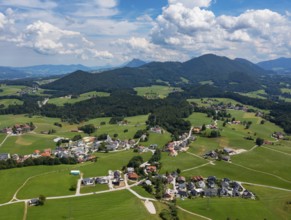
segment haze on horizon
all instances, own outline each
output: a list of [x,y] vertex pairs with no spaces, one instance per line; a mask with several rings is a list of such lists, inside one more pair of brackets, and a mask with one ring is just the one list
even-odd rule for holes
[[61,0],[0,0],[0,66],[25,66],[45,64],[82,64],[90,66],[99,66],[108,64],[115,65],[123,63],[134,58],[145,60],[168,61],[183,61],[207,53],[212,53],[232,58],[239,57],[248,59],[253,62],[284,57],[291,57],[291,2],[287,0],[278,1],[274,0],[174,0],[90,0],[86,1],[76,0],[69,1]]

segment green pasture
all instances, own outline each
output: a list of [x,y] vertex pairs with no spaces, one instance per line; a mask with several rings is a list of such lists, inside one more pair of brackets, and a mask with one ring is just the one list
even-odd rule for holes
[[137,87],[133,89],[137,92],[137,94],[140,96],[147,97],[152,99],[161,98],[166,98],[170,93],[175,92],[180,92],[182,91],[181,88],[177,87],[166,86],[152,85],[154,86],[146,87]]
[[1,219],[6,220],[18,220],[23,219],[24,211],[24,202],[20,202],[22,203],[17,203],[4,206],[0,206]]
[[91,219],[111,219],[122,220],[133,219],[140,220],[155,219],[159,219],[158,215],[150,215],[146,209],[142,201],[126,190],[112,192],[110,193],[98,194],[90,196],[72,198],[68,199],[54,200],[48,200],[44,206],[36,207],[30,207],[28,210],[28,214],[27,219],[37,219],[41,216],[42,220],[61,219],[78,219],[82,220]]
[[289,88],[281,88],[281,92],[284,93],[291,93],[291,89]]
[[23,103],[24,102],[17,99],[3,99],[1,100],[0,101],[0,105],[2,105],[2,103],[5,107],[6,108],[10,105],[22,105]]
[[126,166],[131,158],[135,156],[139,156],[139,155],[143,157],[144,161],[146,161],[150,158],[152,154],[150,152],[141,154],[135,153],[131,150],[127,150],[129,151],[114,152],[110,153],[96,153],[97,158],[98,156],[97,162],[89,163],[85,166],[81,166],[80,169],[83,174],[84,174],[84,178],[89,177],[103,176],[108,175],[108,171],[110,170],[114,171],[115,170],[121,170],[123,166]]
[[215,83],[211,80],[207,80],[209,81],[200,81],[199,84],[204,85],[212,85]]
[[[222,161],[216,161],[214,166],[210,164],[190,171],[182,172],[183,176],[195,176],[200,175],[204,177],[213,176],[213,175],[219,178],[224,178],[226,177],[234,180],[259,184],[267,185],[284,188],[291,189],[291,185],[290,183],[278,178],[271,175],[267,172],[265,173],[261,170],[256,171],[252,170],[252,165],[245,165],[243,168],[242,165],[236,165],[236,163],[230,163]],[[254,159],[253,163],[259,163],[260,161]]]
[[291,162],[291,153],[290,155],[286,155],[278,152],[268,150],[268,149],[258,147],[252,151],[233,156],[232,157],[232,162],[236,164],[242,165],[253,169],[276,175],[285,179],[289,181],[290,187],[291,185],[291,174],[290,176],[291,165],[290,160]]
[[82,186],[80,192],[83,193],[97,192],[100,191],[109,190],[109,188],[107,184],[96,184],[93,186]]
[[264,91],[266,90],[261,89],[263,90],[259,90],[245,93],[240,93],[238,94],[242,95],[252,98],[265,99],[267,98],[263,96],[268,94]]
[[24,86],[18,86],[12,85],[14,86],[3,85],[3,83],[0,87],[1,90],[3,90],[3,92],[0,92],[0,96],[7,96],[14,95],[18,95],[18,93],[16,93],[22,91],[20,90],[26,87]]
[[101,97],[105,97],[110,95],[109,93],[103,92],[97,92],[93,91],[93,92],[84,93],[82,94],[77,98],[71,98],[65,97],[53,98],[48,101],[49,104],[54,104],[58,106],[63,106],[65,104],[72,104],[89,99],[96,96]]
[[207,115],[208,114],[195,112],[193,113],[187,118],[185,118],[185,120],[190,121],[192,126],[202,126],[203,124],[207,125],[212,123],[213,122],[212,118],[207,117]]
[[12,136],[8,137],[4,144],[1,146],[0,151],[2,153],[18,154],[21,155],[31,154],[36,150],[43,150],[49,148],[53,149],[56,147],[56,143],[53,142],[53,138],[57,137],[56,136],[46,135],[27,133],[22,135],[16,136]]
[[193,199],[177,200],[178,205],[188,210],[210,218],[219,220],[232,219],[266,219],[270,220],[285,219],[290,219],[291,215],[291,206],[286,204],[286,202],[291,200],[291,192],[287,193],[283,191],[274,190],[258,187],[250,186],[246,185],[245,187],[249,190],[255,193],[259,197],[255,200],[246,199],[238,198],[199,198]]
[[80,176],[76,176],[70,175],[70,171],[69,166],[67,169],[56,171],[58,172],[50,173],[33,178],[28,181],[22,189],[18,192],[17,197],[19,199],[26,199],[38,197],[40,195],[44,195],[48,197],[51,196],[59,196],[75,194],[75,191],[70,191],[69,189],[72,185],[76,185],[77,184],[77,180]]
[[196,157],[185,152],[181,152],[175,157],[169,156],[168,153],[162,153],[162,157],[160,162],[162,163],[162,167],[160,171],[161,174],[168,172],[176,171],[178,167],[181,170],[192,168],[203,164],[207,162],[206,160]]
[[[0,188],[0,203],[2,203],[7,202],[11,200],[14,194],[21,185],[30,177],[46,174],[50,172],[54,172],[62,170],[68,170],[73,169],[74,166],[66,165],[60,165],[56,166],[34,166],[21,168],[17,168],[4,170],[0,170],[0,183],[1,181]],[[45,194],[46,189],[41,193]],[[43,186],[39,186],[40,189]],[[49,179],[48,182],[50,181]]]
[[142,186],[133,186],[135,187],[131,187],[131,189],[138,193],[140,195],[146,198],[155,198],[153,194],[148,193]]

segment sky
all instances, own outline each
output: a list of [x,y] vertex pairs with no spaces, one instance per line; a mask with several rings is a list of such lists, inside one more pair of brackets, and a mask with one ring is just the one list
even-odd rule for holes
[[182,62],[204,54],[211,53],[232,58],[240,57],[255,62],[283,57],[291,57],[291,0],[285,0],[88,0],[84,1],[78,0],[0,0],[0,66],[27,66],[45,64],[80,64],[91,66],[117,65],[135,58],[147,61],[178,61]]

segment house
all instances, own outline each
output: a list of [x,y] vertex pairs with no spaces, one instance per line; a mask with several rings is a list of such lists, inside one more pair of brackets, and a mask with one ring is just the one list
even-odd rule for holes
[[197,187],[201,188],[205,188],[206,186],[205,182],[202,180],[197,183]]
[[185,183],[186,182],[186,178],[182,176],[180,176],[177,178],[177,182],[180,183]]
[[231,160],[230,156],[226,155],[221,155],[221,160],[223,160],[229,162]]
[[178,195],[182,198],[188,197],[188,195],[187,191],[181,190],[179,190],[178,193]]
[[94,185],[95,181],[94,178],[84,178],[82,181],[82,185],[89,186],[90,185]]
[[130,173],[135,171],[133,167],[127,167],[127,172]]
[[194,127],[193,129],[193,133],[197,134],[201,133],[201,127]]
[[128,179],[133,180],[137,180],[139,176],[134,172],[128,174]]
[[251,199],[252,199],[256,196],[252,195],[254,194],[247,190],[244,190],[242,196],[242,198]]
[[205,188],[204,194],[205,196],[210,197],[214,197],[218,195],[218,190],[215,188],[207,188],[206,190]]
[[283,139],[284,138],[284,134],[281,132],[274,132],[272,135],[273,137],[279,139]]
[[109,182],[107,177],[98,177],[95,179],[95,183],[98,184],[108,184],[108,182]]
[[150,131],[155,133],[162,134],[163,133],[163,129],[158,126],[157,126],[150,128]]
[[36,198],[29,200],[28,203],[29,206],[36,206],[40,205],[40,200],[37,198]]
[[3,153],[1,154],[0,155],[0,161],[3,160],[7,160],[11,158],[9,153]]
[[113,175],[115,179],[119,179],[120,177],[120,172],[118,171],[114,171]]
[[144,182],[147,186],[151,186],[152,184],[153,183],[149,180],[147,180]]
[[155,166],[148,166],[147,165],[146,170],[148,173],[153,173],[154,171],[154,174],[157,170],[157,167]]

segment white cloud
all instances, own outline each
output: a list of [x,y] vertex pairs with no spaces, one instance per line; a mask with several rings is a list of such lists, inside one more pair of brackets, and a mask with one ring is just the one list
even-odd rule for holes
[[38,21],[27,26],[24,33],[22,33],[17,43],[18,47],[26,47],[34,49],[38,53],[50,55],[76,55],[84,59],[98,58],[103,59],[107,59],[113,57],[113,55],[106,51],[99,51],[94,48],[95,44],[91,42],[84,37],[78,32],[63,30],[49,23]]
[[7,22],[6,16],[4,14],[0,13],[0,30],[4,28],[4,26]]
[[181,54],[177,51],[165,48],[155,44],[151,43],[148,39],[141,37],[132,37],[129,39],[119,39],[114,42],[113,43],[113,47],[114,46],[120,49],[119,50],[120,59],[125,58],[124,62],[125,61],[126,61],[133,58],[137,58],[147,60],[149,61],[154,60],[162,61],[175,60],[184,60],[188,57],[183,54]]
[[48,0],[44,1],[38,0],[2,0],[0,3],[0,5],[5,6],[22,7],[30,8],[47,9],[51,9],[57,7],[58,4],[56,2]]
[[191,8],[187,7],[180,3],[175,4],[171,4],[167,7],[163,8],[162,14],[157,17],[154,27],[151,32],[151,40],[154,44],[158,44],[164,47],[170,48],[177,51],[181,50],[189,54],[202,54],[208,52],[235,57],[253,57],[255,53],[258,58],[260,53],[271,54],[279,56],[290,56],[291,46],[290,48],[291,30],[291,22],[289,17],[267,9],[263,10],[248,10],[237,16],[229,16],[223,15],[217,17],[212,11],[195,7]]
[[180,3],[185,7],[189,8],[200,7],[209,7],[211,4],[212,0],[168,0],[168,2],[170,5],[173,4]]

